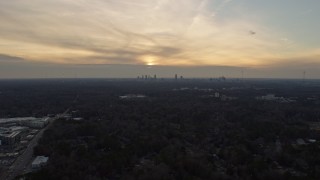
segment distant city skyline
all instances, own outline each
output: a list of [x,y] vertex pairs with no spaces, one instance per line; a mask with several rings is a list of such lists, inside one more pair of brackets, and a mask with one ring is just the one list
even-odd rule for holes
[[1,64],[0,69],[0,79],[4,79],[35,78],[133,78],[149,76],[154,77],[155,74],[158,79],[163,78],[170,78],[174,79],[176,74],[179,79],[181,75],[185,78],[218,78],[224,76],[228,78],[236,78],[240,79],[247,78],[272,78],[295,79],[319,79],[319,71],[317,68],[309,69],[309,71],[304,71],[299,68],[292,68],[290,69],[281,67],[277,68],[249,68],[226,66],[159,66],[131,65],[79,65],[51,64],[29,63],[21,63],[13,65],[10,63],[6,64]]
[[157,77],[172,77],[176,74],[186,77],[217,77],[223,75],[227,77],[243,77],[252,78],[256,77],[275,78],[320,78],[320,24],[318,18],[320,14],[320,1],[314,0],[271,0],[267,1],[261,0],[135,0],[19,0],[7,1],[3,0],[0,4],[0,78],[91,77],[136,77],[142,74],[157,74]]

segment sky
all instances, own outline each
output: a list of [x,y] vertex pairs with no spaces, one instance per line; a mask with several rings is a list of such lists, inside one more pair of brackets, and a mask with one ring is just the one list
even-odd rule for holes
[[247,77],[286,78],[301,78],[304,70],[309,78],[320,78],[320,9],[320,0],[314,0],[151,0],[9,0],[0,0],[0,78],[89,77],[135,77],[142,74],[157,74],[164,77],[172,77],[176,73],[191,77],[210,77],[219,76],[236,77],[244,71]]

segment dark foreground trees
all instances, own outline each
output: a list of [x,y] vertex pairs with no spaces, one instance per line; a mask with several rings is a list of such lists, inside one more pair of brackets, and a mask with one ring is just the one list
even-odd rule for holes
[[[268,84],[252,84],[201,82],[112,82],[98,81],[94,83],[90,81],[86,83],[73,83],[58,88],[58,92],[53,92],[57,99],[63,99],[65,94],[69,93],[73,98],[67,98],[67,107],[71,106],[75,117],[84,117],[83,121],[59,120],[48,130],[44,134],[38,145],[34,150],[35,155],[45,155],[50,157],[49,164],[41,170],[27,175],[27,179],[63,179],[67,180],[76,179],[120,179],[129,180],[137,179],[142,180],[153,179],[157,180],[190,179],[250,179],[320,179],[320,153],[319,142],[311,143],[308,139],[320,139],[319,133],[310,127],[310,122],[317,123],[319,118],[316,102],[308,102],[303,99],[311,94],[319,97],[319,89],[313,86],[308,92],[300,91],[293,92],[287,89],[287,85],[283,86]],[[288,94],[293,97],[297,97],[299,101],[292,103],[285,103],[261,101],[255,100],[256,96],[274,92]],[[122,100],[118,96],[132,93],[145,94],[147,98]],[[215,92],[239,98],[227,101],[212,97]],[[297,139],[302,139],[307,142],[303,144],[297,143]],[[69,101],[78,95],[76,102]],[[270,88],[262,91],[260,86]],[[187,90],[178,90],[186,87],[190,88]],[[48,103],[47,107],[51,107],[52,103]],[[46,114],[45,109],[40,112]]]

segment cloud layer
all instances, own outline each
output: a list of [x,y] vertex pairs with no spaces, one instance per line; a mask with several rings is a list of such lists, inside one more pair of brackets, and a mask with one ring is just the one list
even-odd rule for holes
[[314,62],[320,51],[316,49],[305,49],[295,42],[285,37],[279,32],[263,24],[258,17],[232,17],[225,16],[226,10],[237,12],[242,7],[234,6],[232,0],[96,0],[14,0],[10,1],[0,1],[0,53],[23,58],[27,61],[74,64],[115,64],[189,66],[218,65],[256,67],[281,65],[303,57],[305,61]]

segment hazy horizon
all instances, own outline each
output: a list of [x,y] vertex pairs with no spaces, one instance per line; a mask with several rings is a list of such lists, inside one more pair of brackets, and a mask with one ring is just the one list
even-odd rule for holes
[[286,79],[303,79],[304,74],[302,73],[306,72],[305,79],[319,79],[319,72],[317,68],[309,68],[307,72],[297,67],[291,69],[287,69],[283,67],[271,68],[266,67],[258,69],[242,67],[222,66],[161,66],[157,65],[153,66],[139,65],[117,65],[113,64],[87,65],[70,65],[58,64],[24,63],[13,65],[8,64],[0,66],[0,79],[18,79],[41,78],[136,78],[143,75],[150,75],[152,78],[155,74],[159,78],[174,78],[175,74],[188,78],[217,78],[223,76],[230,78],[263,78]]

